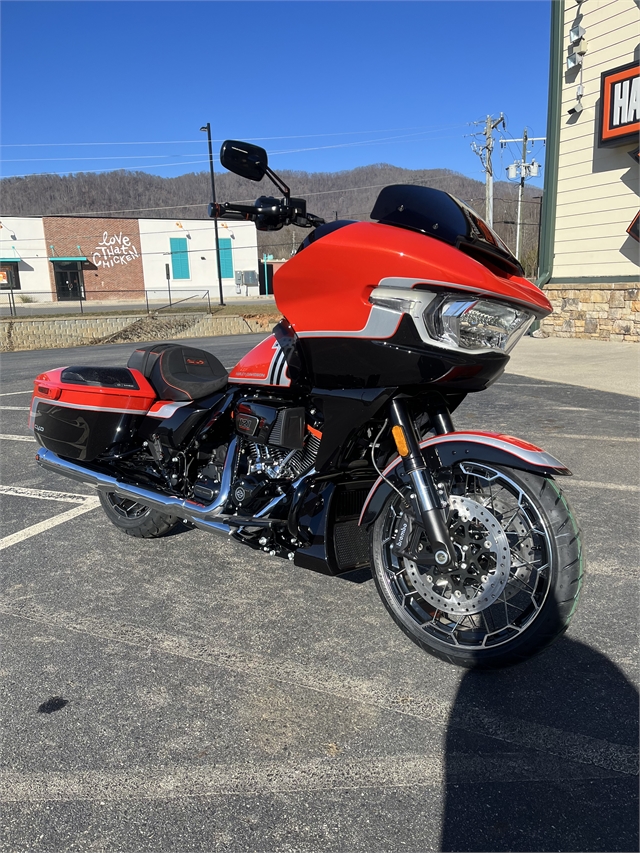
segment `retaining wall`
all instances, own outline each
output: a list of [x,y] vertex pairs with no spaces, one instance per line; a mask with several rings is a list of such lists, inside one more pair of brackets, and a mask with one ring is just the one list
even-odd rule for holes
[[631,287],[627,284],[606,284],[600,283],[555,285],[551,283],[543,288],[553,307],[553,313],[542,321],[541,328],[551,336],[623,341],[640,342],[640,287]]
[[106,343],[169,340],[224,335],[232,335],[270,331],[277,321],[274,317],[250,317],[230,316],[218,317],[206,314],[174,314],[162,316],[134,315],[55,319],[38,319],[20,318],[1,320],[0,325],[0,351],[5,352],[68,347]]

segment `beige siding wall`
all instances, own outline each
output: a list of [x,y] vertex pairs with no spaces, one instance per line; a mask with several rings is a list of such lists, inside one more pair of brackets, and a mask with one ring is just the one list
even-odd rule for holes
[[[640,9],[635,0],[586,0],[582,3],[566,0],[565,7],[563,54],[564,65],[562,94],[557,207],[555,229],[555,249],[552,279],[610,276],[627,277],[639,274],[638,243],[626,234],[626,230],[638,210],[638,167],[628,155],[637,145],[637,141],[611,148],[598,148],[598,128],[601,72],[632,62],[640,40]],[[578,24],[584,28],[588,47],[582,66],[583,112],[576,118],[570,117],[567,111],[574,101],[581,75],[566,71],[566,58],[569,52],[569,30]]]

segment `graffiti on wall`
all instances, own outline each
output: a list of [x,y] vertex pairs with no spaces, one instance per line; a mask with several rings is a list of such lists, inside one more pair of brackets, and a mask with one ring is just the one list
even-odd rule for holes
[[125,265],[139,257],[139,253],[136,247],[132,243],[130,238],[120,233],[109,236],[109,232],[105,231],[102,239],[93,252],[92,259],[93,264],[97,267],[111,268],[117,265]]

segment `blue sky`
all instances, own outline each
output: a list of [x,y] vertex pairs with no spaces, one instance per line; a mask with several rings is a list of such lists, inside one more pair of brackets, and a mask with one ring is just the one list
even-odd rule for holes
[[[117,2],[11,2],[3,1],[0,8],[2,19],[1,138],[2,176],[49,172],[100,171],[122,168],[169,176],[207,169],[206,137],[198,128],[210,120],[216,153],[223,138],[251,139],[269,149],[272,168],[311,171],[335,171],[381,162],[412,168],[449,168],[483,180],[480,160],[471,150],[469,134],[480,129],[469,124],[505,112],[508,137],[520,138],[526,125],[531,136],[543,137],[546,130],[550,0],[447,0],[443,2],[366,2],[283,2],[156,0]],[[504,168],[518,156],[520,146],[512,145],[502,152],[497,145],[493,163],[497,179],[505,176]],[[544,162],[544,148],[537,144],[533,156]]]

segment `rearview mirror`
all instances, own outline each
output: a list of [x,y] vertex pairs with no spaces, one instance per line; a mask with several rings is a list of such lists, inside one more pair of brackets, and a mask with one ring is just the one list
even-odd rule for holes
[[220,153],[220,161],[222,166],[235,174],[253,181],[261,181],[268,169],[268,156],[266,151],[262,148],[249,143],[231,140],[223,142]]

